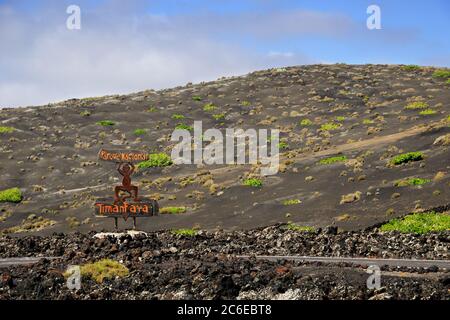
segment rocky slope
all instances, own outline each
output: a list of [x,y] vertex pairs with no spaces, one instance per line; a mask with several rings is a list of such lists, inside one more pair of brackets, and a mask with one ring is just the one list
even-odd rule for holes
[[[58,234],[51,237],[3,237],[0,241],[0,256],[59,256],[55,259],[45,260],[31,266],[17,266],[0,269],[4,281],[0,284],[0,299],[214,299],[446,299],[450,299],[450,271],[431,267],[427,268],[381,267],[381,289],[368,289],[366,268],[343,264],[275,262],[238,258],[241,254],[262,254],[340,256],[437,259],[448,259],[450,238],[449,232],[424,235],[408,235],[396,233],[380,233],[375,230],[336,233],[334,228],[309,232],[300,232],[287,229],[283,225],[249,231],[223,232],[200,232],[195,236],[182,236],[167,232],[115,236],[111,235],[77,234],[68,235]],[[63,273],[69,265],[80,265],[107,258],[122,262],[129,270],[129,274],[121,278],[105,279],[101,284],[88,277],[83,277],[81,290],[70,291],[67,287]]]

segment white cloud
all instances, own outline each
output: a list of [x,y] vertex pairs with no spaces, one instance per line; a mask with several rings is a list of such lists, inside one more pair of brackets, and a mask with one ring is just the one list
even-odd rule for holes
[[82,16],[82,30],[72,31],[65,28],[65,7],[42,10],[31,15],[18,12],[7,6],[0,6],[0,42],[2,46],[0,53],[0,106],[38,105],[70,98],[132,92],[151,88],[156,89],[215,79],[219,77],[240,74],[259,69],[287,65],[312,63],[317,61],[301,53],[274,49],[268,53],[250,49],[242,38],[235,42],[234,37],[269,38],[296,34],[343,35],[350,30],[353,22],[342,16],[300,11],[283,13],[275,13],[262,17],[256,14],[229,16],[202,15],[196,16],[133,15],[134,11],[122,2],[115,2],[114,7],[98,8],[94,11],[85,10],[81,4]]

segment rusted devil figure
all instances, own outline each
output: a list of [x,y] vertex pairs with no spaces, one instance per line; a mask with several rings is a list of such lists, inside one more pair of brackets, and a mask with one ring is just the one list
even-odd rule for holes
[[[135,170],[135,166],[131,162],[125,163],[121,162],[118,166],[117,170],[123,177],[122,181],[122,185],[116,186],[115,189],[115,193],[114,204],[121,202],[126,202],[126,199],[133,197],[133,200],[137,202],[141,200],[138,197],[138,187],[131,184],[131,176]],[[121,191],[130,194],[127,196],[120,197],[119,194]]]

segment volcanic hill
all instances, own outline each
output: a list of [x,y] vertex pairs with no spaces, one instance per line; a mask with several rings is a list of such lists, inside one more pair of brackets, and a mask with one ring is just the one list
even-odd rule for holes
[[[355,65],[336,64],[299,66],[259,71],[242,76],[157,91],[150,90],[132,94],[70,100],[43,106],[20,108],[5,108],[0,110],[0,191],[12,188],[20,188],[21,201],[0,201],[0,233],[23,235],[113,229],[113,220],[94,217],[94,203],[97,198],[113,196],[113,186],[121,182],[114,164],[98,161],[100,148],[142,150],[155,155],[156,166],[139,168],[132,178],[139,187],[141,196],[158,200],[162,212],[159,216],[138,220],[138,229],[148,231],[185,228],[238,230],[290,222],[300,226],[321,227],[333,225],[344,230],[363,229],[412,212],[431,210],[448,211],[450,195],[450,84],[436,68],[398,65]],[[170,142],[170,135],[176,127],[190,128],[195,120],[203,120],[203,128],[280,129],[280,171],[276,175],[260,177],[258,165],[170,165],[161,153],[169,154],[175,142]],[[130,228],[130,222],[119,221],[120,228]],[[244,183],[253,177],[253,186]]]

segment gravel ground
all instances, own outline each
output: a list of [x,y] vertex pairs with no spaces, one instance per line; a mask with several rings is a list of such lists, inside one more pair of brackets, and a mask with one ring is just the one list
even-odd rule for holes
[[[50,260],[45,259],[31,266],[17,266],[1,269],[0,299],[445,299],[450,300],[450,275],[449,270],[400,268],[382,268],[382,287],[378,289],[368,289],[365,282],[369,276],[364,268],[342,264],[304,263],[258,261],[254,259],[239,259],[233,256],[239,254],[346,256],[395,258],[448,259],[450,232],[422,235],[412,235],[396,233],[381,233],[376,229],[354,232],[337,232],[333,227],[308,233],[288,230],[282,225],[247,231],[225,232],[201,232],[195,237],[178,236],[166,231],[144,234],[94,237],[95,233],[85,234],[57,234],[47,237],[0,237],[0,257],[38,256],[57,256],[61,258]],[[79,265],[108,257],[121,262],[131,271],[128,277],[104,280],[101,284],[83,276],[81,290],[69,291],[62,273],[70,265]]]

